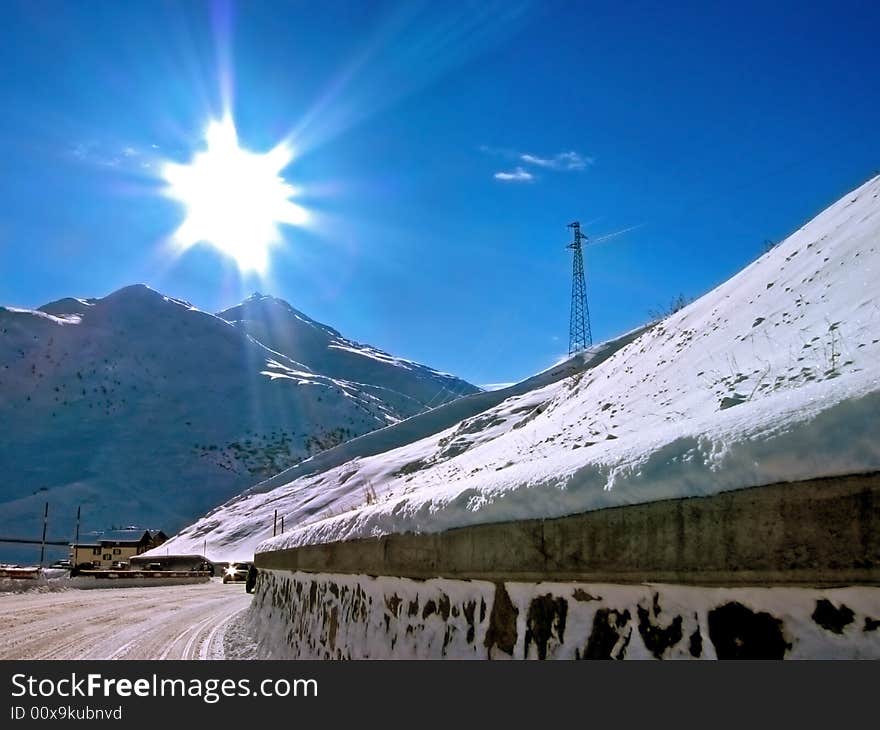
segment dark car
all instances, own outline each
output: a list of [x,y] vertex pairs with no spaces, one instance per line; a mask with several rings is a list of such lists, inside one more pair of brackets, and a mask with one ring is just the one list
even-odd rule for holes
[[237,563],[231,563],[223,572],[223,582],[224,584],[232,582],[246,582],[252,564],[248,562],[239,562]]
[[251,594],[255,592],[256,584],[258,576],[258,571],[255,565],[251,564],[248,574],[246,582],[246,592]]

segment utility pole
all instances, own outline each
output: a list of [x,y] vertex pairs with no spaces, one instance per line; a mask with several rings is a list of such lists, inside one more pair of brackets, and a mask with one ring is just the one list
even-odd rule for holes
[[592,345],[592,338],[586,290],[583,261],[583,246],[587,238],[581,231],[579,222],[575,221],[567,226],[573,230],[573,241],[566,247],[573,251],[573,258],[569,342],[569,356]]
[[45,505],[43,525],[42,534],[41,544],[40,561],[40,567],[43,568],[45,550],[46,534],[47,530],[48,514],[49,504],[47,501]]
[[73,544],[72,553],[70,557],[71,569],[76,567],[76,562],[77,548],[79,541],[81,509],[81,505],[79,505],[77,509],[76,521],[75,536]]

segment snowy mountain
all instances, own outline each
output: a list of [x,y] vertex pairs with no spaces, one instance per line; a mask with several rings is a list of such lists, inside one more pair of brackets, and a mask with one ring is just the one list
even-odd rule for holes
[[[435,531],[475,523],[568,514],[618,505],[723,491],[765,484],[880,469],[880,234],[880,178],[875,178],[844,197],[724,284],[620,347],[610,342],[608,357],[586,352],[576,373],[549,382],[540,378],[497,404],[435,432],[389,442],[389,451],[351,451],[363,438],[325,455],[343,452],[354,458],[316,459],[251,490],[214,511],[173,539],[171,549],[185,551],[207,540],[209,554],[242,558],[260,550],[407,531]],[[286,516],[287,533],[271,540],[271,517],[275,510]],[[406,423],[375,433],[372,438],[406,428]]]
[[[337,332],[306,317],[276,298],[254,297],[222,315],[239,318],[231,322],[137,284],[100,299],[61,299],[34,311],[0,307],[0,420],[3,430],[0,496],[0,536],[38,537],[43,502],[50,501],[50,534],[64,538],[71,536],[76,506],[82,503],[85,528],[136,523],[172,532],[245,487],[322,450],[477,389],[463,381],[342,338]],[[255,338],[258,330],[273,340],[269,347]]]
[[348,340],[335,330],[311,319],[282,300],[267,296],[256,294],[236,306],[220,312],[218,316],[236,325],[239,329],[273,350],[294,359],[312,369],[330,377],[370,385],[377,397],[397,403],[401,413],[411,415],[442,404],[467,393],[475,393],[477,389],[451,375],[442,373],[415,362],[395,357],[377,349]]

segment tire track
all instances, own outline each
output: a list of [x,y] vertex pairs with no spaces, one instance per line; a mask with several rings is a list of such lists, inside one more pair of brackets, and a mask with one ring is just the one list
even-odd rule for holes
[[218,579],[209,583],[182,586],[78,590],[49,593],[22,593],[0,597],[0,659],[200,659],[223,658],[223,636],[231,621],[250,605],[251,598],[239,584],[224,586]]

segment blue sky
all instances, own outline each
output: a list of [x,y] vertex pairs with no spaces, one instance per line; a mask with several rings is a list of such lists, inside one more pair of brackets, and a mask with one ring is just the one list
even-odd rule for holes
[[[478,384],[516,380],[549,364],[567,349],[570,264],[566,223],[579,218],[593,237],[637,225],[634,230],[587,250],[587,278],[594,339],[603,339],[644,322],[650,311],[680,293],[695,297],[730,276],[761,252],[765,239],[778,240],[880,168],[880,62],[876,54],[877,3],[598,3],[253,2],[234,4],[88,1],[59,3],[3,2],[0,16],[0,303],[33,307],[63,296],[101,296],[129,283],[142,282],[213,312],[257,290],[275,295],[351,337],[460,375]],[[312,226],[286,228],[265,281],[240,275],[233,263],[206,245],[172,258],[163,244],[184,219],[182,206],[164,196],[157,172],[163,161],[186,162],[200,146],[207,122],[221,113],[226,91],[243,146],[262,152],[287,137],[298,153],[283,175],[302,191],[297,201],[313,213]]]

